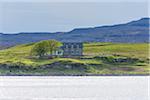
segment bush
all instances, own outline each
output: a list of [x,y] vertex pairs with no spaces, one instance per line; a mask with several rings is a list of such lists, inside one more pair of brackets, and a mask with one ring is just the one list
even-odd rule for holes
[[140,62],[140,60],[136,58],[122,57],[120,57],[116,56],[118,57],[114,56],[105,56],[99,57],[101,56],[97,56],[93,58],[101,60],[106,63],[117,64],[128,64]]

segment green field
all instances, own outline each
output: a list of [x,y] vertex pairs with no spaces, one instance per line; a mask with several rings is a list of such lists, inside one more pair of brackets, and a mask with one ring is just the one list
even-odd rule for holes
[[30,53],[32,46],[33,48],[34,43],[30,43],[32,44],[26,44],[20,45],[3,50],[0,50],[0,75],[145,75],[149,74],[150,69],[149,66],[149,58],[148,54],[149,50],[149,44],[147,43],[136,43],[132,44],[124,43],[85,43],[84,46],[84,56],[80,58],[63,58],[59,57],[51,59],[34,59],[30,57]]

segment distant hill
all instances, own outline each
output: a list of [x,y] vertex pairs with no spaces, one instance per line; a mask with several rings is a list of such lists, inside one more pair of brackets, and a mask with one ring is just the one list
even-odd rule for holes
[[108,42],[127,43],[140,43],[149,42],[149,31],[150,27],[149,26],[150,18],[141,18],[141,19],[136,21],[132,21],[128,23],[115,25],[109,26],[105,26],[89,28],[81,28],[75,29],[69,32],[60,32],[54,33],[44,32],[26,33],[26,32],[15,34],[4,34],[0,33],[0,47],[6,47],[25,43],[36,42],[41,40],[54,39],[64,42],[68,42],[72,41],[77,42],[75,41],[86,42]]

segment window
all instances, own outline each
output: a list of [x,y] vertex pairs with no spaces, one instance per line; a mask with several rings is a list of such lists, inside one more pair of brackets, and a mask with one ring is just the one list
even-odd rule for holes
[[71,45],[68,45],[68,48],[71,48]]
[[71,53],[74,53],[74,51],[71,51]]
[[77,45],[74,45],[74,48],[77,48]]
[[58,54],[61,54],[61,51],[58,51]]
[[82,48],[82,44],[79,44],[79,48]]

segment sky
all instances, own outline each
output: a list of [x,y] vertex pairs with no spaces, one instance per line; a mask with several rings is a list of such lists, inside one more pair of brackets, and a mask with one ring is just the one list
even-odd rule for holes
[[21,0],[23,1],[15,0],[0,0],[0,32],[7,33],[30,32],[65,32],[70,31],[75,28],[79,28],[94,27],[106,25],[111,25],[123,23],[126,23],[133,20],[137,20],[143,17],[148,17],[148,1],[146,0],[131,0],[118,0],[84,0],[81,2],[78,0],[61,0],[63,1],[57,0]]

